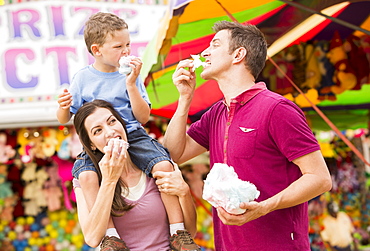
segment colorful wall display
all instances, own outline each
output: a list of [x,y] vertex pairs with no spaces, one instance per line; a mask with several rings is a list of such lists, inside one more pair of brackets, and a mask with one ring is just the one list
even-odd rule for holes
[[[68,88],[72,77],[77,70],[92,62],[92,58],[87,51],[83,38],[83,30],[84,24],[91,14],[98,12],[111,12],[123,18],[128,24],[132,42],[132,54],[140,57],[149,40],[154,36],[158,25],[167,8],[166,4],[154,4],[150,5],[136,2],[107,2],[103,3],[96,1],[38,1],[36,5],[31,1],[25,1],[12,4],[0,5],[0,42],[1,46],[0,51],[0,117],[3,118],[0,124],[24,119],[41,113],[48,114],[48,118],[55,120],[56,98],[62,88]],[[40,117],[41,121],[47,119]]]

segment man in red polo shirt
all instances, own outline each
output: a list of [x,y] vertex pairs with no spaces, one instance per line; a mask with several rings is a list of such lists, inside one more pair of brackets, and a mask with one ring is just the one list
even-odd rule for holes
[[292,102],[279,95],[268,90],[263,82],[255,83],[255,80],[265,65],[267,47],[264,35],[254,26],[223,21],[215,24],[213,28],[216,33],[208,48],[201,55],[207,60],[201,77],[207,80],[213,79],[217,81],[220,89],[224,95],[224,99],[214,105],[196,122],[186,131],[187,116],[195,88],[195,77],[192,60],[180,61],[173,76],[173,80],[180,94],[177,110],[170,122],[165,135],[164,144],[169,150],[174,161],[180,163],[209,150],[211,166],[215,163],[224,163],[233,166],[240,179],[252,182],[260,192],[259,200],[247,203],[243,202],[240,207],[246,209],[245,213],[238,215],[229,214],[222,208],[213,208],[215,246],[217,251],[250,250],[290,250],[309,251],[307,201],[331,189],[331,178],[317,142],[305,119],[303,112]]

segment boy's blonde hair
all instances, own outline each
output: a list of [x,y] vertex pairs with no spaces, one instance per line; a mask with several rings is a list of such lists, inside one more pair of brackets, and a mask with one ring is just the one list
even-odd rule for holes
[[115,31],[118,31],[124,29],[128,29],[127,23],[122,19],[115,15],[111,13],[98,12],[90,17],[88,21],[85,24],[84,33],[84,37],[87,48],[89,52],[93,55],[91,48],[91,44],[97,44],[101,46],[105,43],[107,35],[109,34],[113,36]]

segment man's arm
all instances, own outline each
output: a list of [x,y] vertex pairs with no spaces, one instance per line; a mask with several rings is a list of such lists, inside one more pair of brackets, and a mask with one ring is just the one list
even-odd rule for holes
[[234,215],[227,213],[223,208],[218,208],[218,214],[223,223],[229,225],[242,225],[252,220],[256,219],[273,211],[294,206],[307,201],[331,189],[332,184],[330,174],[320,151],[316,151],[298,158],[292,161],[300,168],[302,173],[301,177],[279,193],[261,202],[257,202],[241,203],[240,207],[248,210],[244,214],[238,215]]
[[177,68],[172,77],[174,84],[178,90],[180,95],[177,109],[168,126],[165,134],[163,143],[166,148],[170,151],[171,157],[174,161],[180,164],[206,151],[206,149],[201,146],[186,134],[186,128],[188,115],[190,107],[194,94],[196,82],[195,73],[188,70],[192,68],[193,64],[191,60],[186,60],[179,62]]

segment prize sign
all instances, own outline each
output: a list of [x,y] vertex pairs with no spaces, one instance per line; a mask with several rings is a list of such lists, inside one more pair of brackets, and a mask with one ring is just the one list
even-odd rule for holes
[[140,56],[148,42],[152,39],[167,8],[167,5],[149,5],[134,3],[104,2],[92,1],[44,1],[30,2],[25,2],[1,5],[0,8],[0,111],[4,105],[22,102],[40,102],[52,99],[56,102],[55,98],[62,88],[68,88],[74,73],[83,67],[93,62],[92,57],[87,51],[83,37],[84,24],[92,14],[100,11],[113,13],[121,17],[128,23],[131,39],[132,55]]

